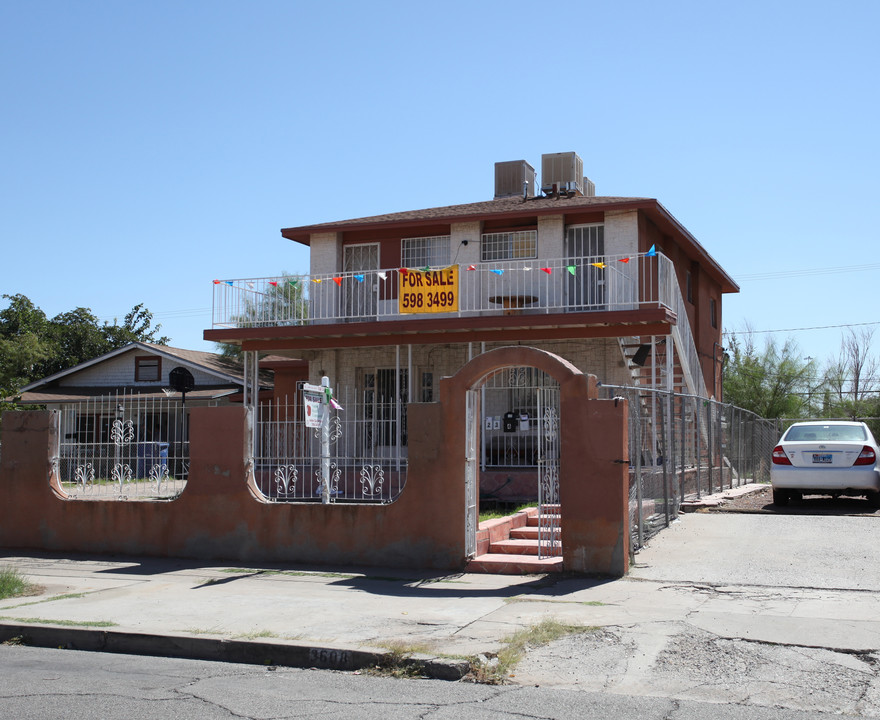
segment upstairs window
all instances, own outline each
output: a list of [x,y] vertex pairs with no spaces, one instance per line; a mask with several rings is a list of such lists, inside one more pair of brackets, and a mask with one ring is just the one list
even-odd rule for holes
[[714,298],[710,300],[710,318],[712,327],[717,329],[718,325],[717,312],[717,303]]
[[533,230],[508,232],[488,233],[482,235],[481,246],[481,261],[486,262],[503,260],[532,259],[537,258],[537,231]]
[[153,356],[144,356],[140,357],[135,357],[135,382],[158,382],[161,378],[161,358]]
[[402,240],[402,266],[407,268],[438,267],[444,267],[450,265],[450,236],[442,236],[407,238]]

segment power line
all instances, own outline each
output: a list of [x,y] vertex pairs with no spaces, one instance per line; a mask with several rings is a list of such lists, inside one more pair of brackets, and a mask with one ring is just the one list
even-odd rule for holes
[[876,325],[880,325],[880,321],[874,321],[872,322],[854,323],[794,328],[787,328],[771,330],[754,330],[750,329],[738,331],[739,330],[724,330],[722,334],[726,336],[735,335],[746,335],[785,332],[795,332],[812,330],[831,329],[845,328]]
[[875,264],[844,266],[825,268],[819,268],[795,270],[780,272],[772,272],[756,273],[736,276],[737,282],[785,278],[786,277],[796,277],[846,273],[880,269],[880,262]]

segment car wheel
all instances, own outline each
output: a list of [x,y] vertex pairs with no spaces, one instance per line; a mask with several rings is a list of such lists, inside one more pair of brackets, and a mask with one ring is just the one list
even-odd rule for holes
[[880,492],[876,491],[870,491],[865,494],[870,505],[875,508],[880,508]]
[[789,501],[789,495],[788,491],[779,489],[773,489],[773,504],[782,507],[788,505]]

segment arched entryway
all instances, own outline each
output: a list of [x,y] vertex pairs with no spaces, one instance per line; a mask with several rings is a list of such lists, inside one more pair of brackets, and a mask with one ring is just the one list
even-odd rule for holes
[[534,367],[518,365],[505,367],[490,373],[467,391],[465,420],[466,450],[465,488],[468,518],[466,537],[468,558],[476,554],[477,514],[485,510],[509,510],[524,505],[536,507],[537,513],[530,512],[528,527],[512,529],[514,542],[507,542],[506,552],[522,551],[527,554],[537,553],[539,559],[562,557],[561,514],[559,483],[560,435],[559,385],[552,376]]
[[551,353],[530,347],[514,346],[495,349],[472,359],[453,376],[440,382],[440,400],[444,407],[444,415],[456,424],[463,460],[465,515],[463,526],[466,556],[474,550],[472,539],[477,527],[477,505],[475,497],[477,433],[480,407],[478,391],[487,378],[504,368],[521,366],[537,368],[558,382],[558,457],[555,471],[558,475],[560,517],[559,536],[565,570],[624,574],[628,565],[628,470],[626,466],[626,404],[598,399],[596,378],[582,372],[567,360]]

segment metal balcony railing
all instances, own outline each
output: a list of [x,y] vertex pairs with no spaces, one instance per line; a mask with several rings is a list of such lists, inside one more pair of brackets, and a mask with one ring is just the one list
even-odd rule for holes
[[[662,307],[673,308],[678,290],[671,261],[660,253],[647,254],[520,260],[455,266],[458,275],[453,283],[447,268],[393,268],[322,275],[297,275],[214,281],[212,328],[243,328],[402,320],[418,318],[633,310]],[[402,286],[419,288],[419,295],[409,295]]]

